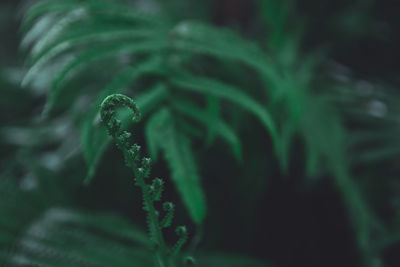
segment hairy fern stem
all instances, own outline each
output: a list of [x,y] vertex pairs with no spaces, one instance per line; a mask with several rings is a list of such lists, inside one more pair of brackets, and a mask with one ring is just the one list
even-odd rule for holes
[[164,182],[159,178],[155,178],[150,184],[146,181],[150,175],[151,165],[151,158],[140,157],[140,146],[130,143],[131,133],[121,129],[121,122],[116,117],[116,111],[118,107],[126,107],[132,110],[133,114],[133,121],[136,122],[140,120],[140,112],[134,101],[130,98],[121,94],[114,94],[105,98],[101,105],[100,112],[101,118],[107,129],[108,133],[116,143],[117,147],[121,150],[124,156],[126,165],[132,169],[135,179],[135,185],[141,189],[143,197],[143,208],[147,214],[147,221],[150,237],[154,245],[156,256],[155,262],[158,267],[172,267],[177,258],[182,247],[187,240],[188,236],[187,231],[185,226],[178,226],[175,231],[179,238],[175,245],[171,248],[168,247],[163,236],[162,229],[170,226],[174,215],[174,205],[170,202],[163,202],[163,209],[166,213],[163,219],[160,222],[159,214],[154,205],[154,201],[160,201],[163,189]]

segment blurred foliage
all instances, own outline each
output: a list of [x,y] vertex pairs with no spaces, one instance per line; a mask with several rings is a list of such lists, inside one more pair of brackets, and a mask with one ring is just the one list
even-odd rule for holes
[[398,158],[400,154],[399,131],[400,96],[398,90],[400,21],[395,10],[396,2],[371,0],[341,1],[252,0],[186,1],[133,0],[129,1],[52,0],[48,1],[5,1],[1,3],[0,31],[4,39],[0,67],[0,124],[1,179],[0,184],[0,265],[9,266],[152,266],[152,248],[143,228],[145,215],[141,209],[141,200],[120,154],[114,148],[100,120],[99,109],[103,98],[114,93],[123,93],[133,98],[144,116],[139,124],[132,124],[126,111],[120,111],[123,127],[134,131],[133,138],[155,162],[153,172],[155,176],[168,177],[165,194],[177,204],[176,219],[188,225],[191,236],[185,250],[194,255],[198,266],[269,266],[266,262],[278,266],[397,266],[400,262],[400,187]]

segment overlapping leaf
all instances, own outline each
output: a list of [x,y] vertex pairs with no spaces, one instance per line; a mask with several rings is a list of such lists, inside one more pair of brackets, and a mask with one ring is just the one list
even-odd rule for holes
[[169,110],[165,109],[161,109],[150,118],[147,128],[147,136],[150,150],[153,158],[157,158],[157,152],[162,149],[167,162],[171,170],[171,177],[181,195],[183,202],[186,206],[194,222],[200,224],[204,220],[206,213],[205,195],[202,188],[200,177],[192,148],[189,139],[176,128],[173,118]]

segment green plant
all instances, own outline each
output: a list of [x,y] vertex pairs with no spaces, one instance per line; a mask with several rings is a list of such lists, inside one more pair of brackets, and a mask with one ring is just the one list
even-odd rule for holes
[[[180,263],[182,252],[175,258],[168,245],[177,237],[169,226],[176,217],[196,233],[186,248],[191,254],[195,251],[198,266],[266,266],[266,260],[280,267],[309,266],[392,267],[388,254],[400,255],[396,249],[400,240],[398,162],[399,96],[388,82],[391,74],[397,80],[393,65],[380,65],[377,61],[394,57],[399,49],[380,49],[390,42],[390,34],[400,27],[379,13],[385,1],[352,1],[208,0],[43,0],[24,2],[23,8],[21,53],[26,52],[26,66],[11,61],[12,53],[0,65],[0,82],[3,96],[0,100],[0,266],[149,266]],[[132,123],[131,111],[114,104],[115,112],[107,122],[102,122],[101,104],[107,96],[120,93],[132,97],[143,116],[139,123]],[[2,4],[18,5],[18,1],[4,0],[1,5],[0,19],[7,18],[0,28],[7,48],[16,47],[15,30],[5,30],[17,21]],[[149,160],[133,156],[140,150],[152,159],[152,175],[171,178],[166,184],[160,179],[140,178],[149,166]],[[125,178],[132,170],[144,195],[132,194],[131,181]],[[167,198],[183,205],[160,204],[162,188]],[[129,170],[113,148],[113,138],[122,152]],[[143,146],[132,145],[130,131],[135,133],[134,140]],[[146,219],[149,235],[142,231]],[[136,203],[144,201],[144,213]],[[123,103],[131,103],[128,99],[118,96]],[[122,131],[114,120],[120,118]],[[152,210],[160,210],[158,218]]]
[[185,226],[180,226],[175,229],[179,239],[172,248],[168,248],[165,241],[161,230],[170,226],[174,215],[174,204],[170,202],[165,202],[161,205],[165,213],[164,217],[160,220],[160,216],[154,205],[156,201],[160,201],[163,189],[164,182],[160,178],[156,178],[151,181],[150,185],[148,181],[151,168],[151,159],[145,157],[141,158],[140,153],[140,147],[136,144],[132,145],[129,139],[132,135],[125,130],[121,130],[121,121],[115,118],[118,106],[124,106],[129,108],[133,113],[133,121],[138,121],[140,118],[140,112],[137,106],[132,99],[124,95],[118,94],[114,94],[105,98],[101,105],[100,113],[102,120],[106,126],[109,135],[113,138],[117,145],[124,155],[126,165],[132,169],[135,179],[135,184],[141,189],[143,197],[143,208],[147,214],[147,222],[149,230],[150,238],[156,251],[155,256],[156,265],[162,267],[175,266],[174,262],[178,262],[180,250],[188,238],[188,234]]
[[[300,54],[301,34],[289,28],[290,5],[273,0],[267,2],[267,7],[274,6],[280,10],[279,16],[268,16],[262,21],[273,33],[266,47],[276,54],[267,53],[260,43],[247,40],[230,29],[218,28],[199,21],[182,21],[175,23],[160,15],[145,15],[130,6],[117,1],[82,1],[42,1],[32,7],[23,21],[22,28],[27,31],[24,46],[31,47],[29,55],[31,66],[24,78],[22,85],[33,83],[39,76],[39,72],[47,68],[54,68],[57,75],[49,81],[48,96],[44,115],[71,109],[72,103],[86,95],[95,100],[88,110],[76,110],[84,116],[80,123],[82,148],[88,167],[87,184],[94,175],[104,152],[110,141],[100,128],[98,119],[99,105],[105,96],[115,93],[133,93],[145,119],[146,139],[151,156],[156,161],[158,152],[162,151],[171,171],[171,177],[192,219],[197,225],[201,225],[206,215],[207,208],[200,169],[193,146],[206,134],[208,144],[212,144],[218,136],[231,146],[231,154],[240,160],[242,148],[240,135],[245,130],[243,118],[245,113],[252,114],[269,135],[264,137],[273,149],[265,146],[264,154],[275,155],[269,159],[277,160],[282,171],[287,173],[290,162],[290,150],[295,138],[300,137],[304,143],[307,177],[315,178],[327,175],[333,178],[351,216],[360,246],[369,254],[370,221],[373,216],[351,178],[345,154],[345,131],[338,115],[330,104],[326,92],[313,91],[318,75],[317,68],[322,60],[319,54]],[[73,89],[74,82],[85,83],[97,69],[98,62],[112,67],[116,72],[97,78],[107,86],[97,88],[92,81],[87,88]],[[37,28],[45,21],[50,21],[45,31],[37,32]],[[252,80],[245,80],[245,76],[252,76]],[[117,88],[128,88],[122,92]]]

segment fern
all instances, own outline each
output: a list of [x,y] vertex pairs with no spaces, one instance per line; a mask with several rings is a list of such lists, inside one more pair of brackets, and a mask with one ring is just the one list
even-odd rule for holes
[[213,56],[218,58],[222,58],[245,64],[257,70],[263,80],[270,83],[275,83],[276,79],[279,75],[271,60],[256,43],[245,41],[232,31],[224,29],[216,29],[213,27],[201,23],[188,21],[178,24],[172,31],[172,43],[173,47],[179,50],[197,54],[204,54]]
[[199,225],[203,220],[206,213],[206,207],[204,194],[201,189],[200,183],[200,179],[194,157],[190,142],[187,137],[177,130],[170,111],[166,109],[162,109],[157,113],[153,115],[148,124],[147,129],[148,142],[152,157],[157,158],[157,153],[161,148],[164,152],[165,158],[169,165],[172,173],[172,179],[181,195],[183,201],[187,207],[194,221]]
[[[343,122],[330,101],[325,98],[326,92],[313,89],[328,85],[321,82],[317,67],[321,60],[320,54],[301,55],[302,33],[298,26],[290,24],[293,1],[268,0],[259,2],[262,22],[269,33],[266,41],[263,36],[259,43],[247,40],[229,29],[217,28],[201,22],[183,21],[173,25],[161,16],[141,14],[129,6],[109,1],[42,1],[32,7],[25,17],[22,27],[27,34],[24,43],[25,48],[30,48],[30,69],[24,79],[24,84],[28,85],[40,79],[38,74],[61,59],[67,59],[56,71],[50,87],[47,105],[49,111],[63,100],[71,96],[70,89],[75,88],[73,84],[82,74],[104,68],[112,81],[107,86],[99,85],[106,79],[92,79],[95,90],[90,91],[83,87],[76,89],[82,96],[73,96],[74,102],[87,96],[94,101],[81,127],[82,149],[89,169],[87,180],[94,176],[98,163],[110,141],[99,126],[98,105],[106,95],[116,93],[126,93],[135,97],[142,112],[149,115],[146,121],[146,140],[151,157],[156,161],[159,151],[163,154],[171,171],[172,180],[194,222],[199,225],[204,219],[206,211],[205,198],[201,184],[194,144],[204,140],[204,128],[207,132],[206,144],[214,143],[216,135],[229,143],[233,155],[239,159],[244,140],[239,139],[245,118],[242,111],[247,111],[259,120],[269,135],[284,175],[290,175],[291,153],[298,137],[304,145],[305,156],[305,176],[312,178],[332,176],[342,196],[357,232],[357,239],[361,248],[368,253],[371,242],[373,216],[357,184],[350,175],[350,165],[346,159],[347,147]],[[357,164],[384,159],[398,154],[398,149],[391,147],[392,142],[387,142],[384,147],[379,146],[355,156],[351,163]],[[42,35],[35,33],[40,27],[49,27]],[[142,105],[139,100],[141,96],[148,97],[148,102]],[[151,76],[151,86],[143,79],[145,75]],[[226,116],[235,119],[228,123],[222,119]],[[225,102],[234,107],[225,110]],[[127,115],[122,114],[122,121],[127,121]],[[129,88],[121,92],[116,88]],[[210,104],[204,109],[203,102]],[[296,16],[296,22],[303,22]]]
[[[81,138],[84,145],[83,150],[89,169],[84,183],[88,185],[95,174],[97,166],[106,148],[108,147],[110,140],[101,128],[96,119],[98,114],[96,109],[93,109],[86,119],[86,120],[83,126]],[[137,103],[142,111],[143,116],[149,112],[156,105],[164,99],[166,93],[165,88],[162,84],[159,84],[147,92],[137,96]],[[127,124],[130,122],[129,115],[125,112],[122,116],[122,121]]]
[[[69,266],[73,265],[86,266],[132,266],[132,264],[139,266],[151,266],[151,256],[149,246],[149,242],[146,235],[119,218],[108,215],[107,216],[94,214],[88,216],[87,213],[59,208],[53,208],[48,210],[39,218],[28,227],[20,239],[15,245],[13,255],[8,261],[9,266],[33,265],[44,266]],[[130,244],[130,246],[125,245],[124,243]]]
[[241,143],[239,138],[231,127],[220,118],[213,113],[208,115],[206,110],[202,110],[192,103],[188,103],[187,101],[179,101],[175,100],[173,104],[174,109],[182,113],[182,114],[200,122],[206,126],[208,130],[208,140],[205,142],[210,142],[214,135],[219,135],[228,142],[231,146],[232,151],[238,161],[240,161],[242,157],[242,152]]
[[188,77],[180,77],[172,80],[172,82],[178,86],[183,89],[206,93],[225,99],[238,105],[242,107],[257,116],[267,130],[271,135],[274,145],[279,146],[279,137],[277,129],[273,120],[267,110],[261,105],[241,91],[233,86],[228,85],[220,82],[205,78],[186,76]]
[[[118,74],[109,84],[105,86],[101,93],[97,98],[95,105],[91,109],[89,113],[85,117],[85,122],[82,128],[82,136],[81,134],[84,155],[89,166],[87,178],[85,182],[88,183],[94,174],[99,160],[104,150],[108,145],[108,138],[105,136],[103,131],[96,130],[96,124],[95,119],[98,114],[98,107],[106,96],[116,92],[116,88],[124,88],[136,80],[147,72],[156,69],[159,63],[159,59],[153,57],[134,68],[130,66],[127,67]],[[137,96],[138,101],[137,102],[144,115],[157,104],[162,101],[166,94],[166,88],[161,84],[157,84],[154,88],[150,88],[147,92]]]
[[161,180],[153,180],[152,186],[148,185],[147,180],[150,173],[150,168],[151,160],[148,158],[140,158],[140,148],[137,144],[132,145],[129,140],[131,135],[129,132],[121,130],[121,122],[115,118],[116,108],[119,106],[125,106],[132,110],[134,114],[133,120],[137,122],[140,118],[140,113],[138,108],[132,99],[120,94],[109,95],[102,103],[100,112],[102,120],[105,124],[109,135],[113,138],[117,145],[124,155],[126,165],[132,169],[135,177],[135,184],[141,189],[143,196],[143,208],[147,214],[147,221],[149,229],[150,237],[153,242],[156,249],[156,260],[157,266],[170,266],[176,259],[182,246],[187,241],[187,234],[186,227],[180,226],[176,228],[176,232],[179,238],[175,246],[169,251],[162,234],[162,229],[170,226],[173,217],[174,207],[172,203],[166,202],[162,205],[166,213],[163,219],[159,222],[159,216],[153,203],[160,200],[163,184]]
[[[2,215],[0,219],[0,266],[7,266],[97,266],[101,267],[112,266],[120,267],[131,266],[149,267],[154,266],[153,253],[154,247],[148,235],[129,221],[114,214],[89,210],[76,209],[65,202],[61,202],[56,198],[65,193],[65,187],[59,185],[60,180],[53,177],[40,177],[41,186],[29,191],[22,190],[14,177],[6,177],[1,172],[0,187],[0,210]],[[220,266],[224,267],[241,266],[269,266],[264,262],[237,256],[215,253],[203,253],[196,257],[196,266]],[[156,177],[150,186],[161,188],[162,180]],[[192,257],[185,257],[185,263],[190,266],[194,261]],[[177,244],[181,243],[184,239],[172,246],[168,252],[172,253]],[[151,187],[150,192],[163,192],[161,190]],[[157,200],[157,194],[151,196]]]
[[[126,76],[124,71],[115,77],[115,81],[124,80],[121,87],[117,82],[112,81],[110,85],[98,92],[96,99],[100,99],[109,93],[115,93],[114,88],[126,87],[128,83],[134,82],[136,78],[142,75],[141,66],[142,55],[151,55],[160,58],[162,62],[169,62],[170,54],[169,50],[178,48],[175,44],[174,30],[167,36],[166,31],[170,23],[159,23],[147,16],[140,16],[134,11],[128,12],[119,6],[104,2],[98,4],[88,3],[65,5],[59,5],[47,2],[34,6],[27,17],[23,28],[27,28],[34,20],[47,12],[54,12],[67,13],[80,8],[86,13],[70,23],[62,24],[57,33],[47,38],[32,53],[33,65],[25,77],[24,83],[28,83],[38,72],[55,59],[63,55],[74,56],[71,60],[58,70],[50,89],[45,111],[51,111],[64,96],[69,82],[85,68],[89,69],[95,61],[102,59],[114,59],[122,54],[121,49],[126,49],[126,53],[139,58],[139,64],[131,68],[127,67]],[[182,171],[183,161],[178,164],[168,160],[174,182],[194,221],[199,224],[205,216],[205,200],[199,183],[200,179],[195,161],[191,160],[191,167]],[[82,128],[82,145],[85,157],[89,167],[86,183],[93,177],[98,163],[109,142],[104,134],[99,131],[93,122],[96,117],[96,104],[85,121]],[[232,145],[235,157],[240,158],[240,145],[238,139],[229,126],[220,123],[215,127],[210,126],[217,125],[217,121],[208,122],[197,118],[199,122],[205,124],[209,132],[209,141],[212,141],[212,133],[217,131]],[[187,153],[192,154],[190,146],[192,136],[181,139],[177,138],[174,145],[166,146],[162,150],[165,155],[175,153],[176,146],[182,147]],[[243,107],[252,109],[270,129],[273,136],[277,137],[272,121],[268,113],[260,109],[256,110],[248,105]],[[174,127],[174,131],[178,137],[185,135],[184,132],[194,127],[192,121],[184,122],[183,118],[177,118],[177,122]],[[170,73],[168,64],[163,65],[166,69],[159,68],[156,64],[148,66],[148,72],[160,74],[163,80],[163,72]],[[195,109],[188,108],[186,114],[181,109],[179,116],[197,120],[192,115],[196,113]],[[240,106],[242,94],[238,93],[231,101]],[[119,19],[125,21],[120,28],[113,26]],[[261,53],[249,43],[242,47],[249,47],[250,51],[256,50]],[[76,32],[74,28],[79,22],[83,29]],[[91,49],[90,44],[96,42],[97,49]],[[175,90],[170,96],[172,100],[176,95]],[[167,105],[172,108],[171,101],[167,101]],[[192,178],[194,182],[185,181]],[[202,92],[205,97],[208,92]],[[182,176],[181,172],[187,174]],[[236,40],[240,40],[233,35]]]
[[[290,79],[290,75],[281,72],[279,64],[275,62],[256,43],[247,41],[231,31],[212,27],[203,23],[191,22],[183,22],[171,28],[168,22],[149,16],[139,14],[134,10],[102,1],[98,5],[91,2],[60,7],[47,2],[37,6],[38,10],[45,10],[47,3],[49,10],[63,14],[79,8],[86,10],[85,16],[63,28],[45,44],[39,46],[43,48],[33,55],[34,64],[26,76],[27,82],[56,56],[68,55],[74,58],[58,71],[49,90],[49,98],[47,102],[47,111],[57,105],[57,101],[67,94],[68,83],[81,72],[83,68],[90,69],[97,60],[108,58],[112,60],[126,53],[131,56],[128,65],[117,61],[117,66],[121,66],[123,72],[115,75],[115,81],[121,80],[122,87],[116,82],[112,81],[110,85],[93,93],[97,99],[102,99],[106,94],[116,93],[115,88],[125,88],[130,83],[134,82],[145,73],[156,73],[158,81],[165,83],[167,93],[164,104],[170,110],[178,110],[174,131],[179,136],[188,134],[182,143],[192,143],[194,138],[201,138],[202,134],[196,130],[193,121],[204,125],[209,132],[208,139],[213,140],[212,135],[217,131],[232,145],[235,157],[239,157],[240,149],[237,134],[230,130],[230,126],[219,123],[215,120],[200,120],[195,107],[176,108],[173,99],[191,100],[183,90],[171,90],[171,86],[196,92],[205,99],[211,96],[228,102],[255,115],[270,134],[274,147],[282,166],[287,166],[289,145],[281,142],[281,128],[276,122],[279,114],[288,112],[290,120],[287,127],[291,127],[293,133],[302,132],[303,127],[299,123],[301,116],[308,116],[302,112],[303,99],[308,96],[300,91],[308,84],[295,85],[298,80]],[[259,102],[252,96],[236,85],[234,80],[227,83],[217,78],[211,78],[204,75],[200,77],[190,74],[182,76],[182,68],[194,58],[190,56],[187,63],[184,57],[186,53],[190,55],[206,54],[225,62],[238,62],[253,68],[262,80],[263,90],[269,95]],[[96,129],[91,129],[98,108],[94,104],[91,114],[82,127],[82,141],[85,157],[89,167],[88,178],[93,176],[98,162],[108,143],[107,138]],[[181,188],[187,188],[185,179],[178,178],[173,180],[188,208],[194,206]],[[204,211],[189,211],[193,219],[198,223]],[[180,164],[169,163],[172,173],[181,173]],[[151,134],[147,134],[147,142],[152,153],[156,155],[153,140],[149,140]],[[83,29],[72,34],[71,32],[76,23],[81,23]],[[162,150],[165,155],[173,153],[174,146],[169,146]],[[311,68],[303,67],[301,76],[294,72],[293,77],[304,76]],[[31,10],[35,19],[46,11],[36,12],[34,6]],[[188,177],[199,177],[195,166]],[[195,202],[202,203],[203,193],[198,193]],[[28,17],[25,25],[31,24],[34,20]],[[96,48],[92,50],[90,44],[96,43]],[[150,64],[154,59],[160,63]],[[316,151],[317,159],[321,153]],[[122,25],[120,29],[114,25]],[[151,57],[148,64],[146,59]]]

